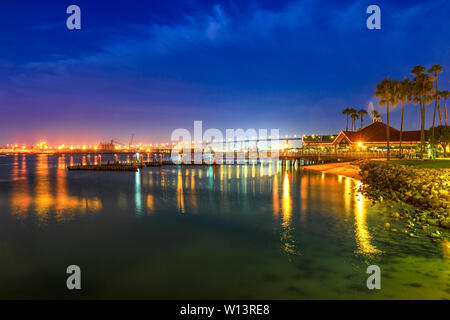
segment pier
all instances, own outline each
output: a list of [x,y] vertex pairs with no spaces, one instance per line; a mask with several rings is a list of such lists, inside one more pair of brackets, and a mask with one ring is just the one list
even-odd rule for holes
[[94,165],[82,164],[78,164],[76,165],[71,165],[66,168],[69,170],[73,170],[73,171],[77,170],[94,171],[131,171],[136,172],[141,166],[125,164],[100,164]]
[[182,163],[178,164],[171,161],[159,161],[161,162],[153,161],[149,161],[145,162],[143,161],[138,163],[136,162],[133,163],[125,162],[126,163],[118,162],[110,164],[83,164],[69,165],[66,169],[73,171],[80,170],[87,171],[129,171],[136,172],[140,169],[147,167],[175,166],[211,166],[215,167],[221,165],[217,163],[210,163],[212,164],[204,163]]
[[[147,167],[176,166],[219,166],[223,164],[243,164],[273,159],[270,156],[277,156],[268,152],[263,158],[256,153],[250,152],[235,153],[231,158],[227,158],[224,153],[224,159],[216,159],[211,163],[203,161],[201,163],[197,163],[193,160],[185,162],[177,163],[167,159],[167,152],[161,153],[153,153],[154,159],[150,157],[145,161],[142,155],[139,162],[135,159],[132,161],[119,162],[116,154],[114,163],[99,163],[91,164],[89,159],[86,164],[82,163],[68,166],[68,170],[108,171],[135,171]],[[386,152],[306,152],[299,151],[295,152],[279,152],[277,158],[280,162],[282,166],[291,165],[301,165],[320,164],[334,162],[344,162],[361,160],[366,159],[381,159],[386,158]],[[396,153],[392,152],[391,157],[397,157]],[[195,159],[193,153],[191,159]]]

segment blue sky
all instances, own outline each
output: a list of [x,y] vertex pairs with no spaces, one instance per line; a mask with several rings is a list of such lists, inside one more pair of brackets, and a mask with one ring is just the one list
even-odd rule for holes
[[[112,139],[127,141],[131,133],[135,133],[137,142],[166,142],[175,128],[193,128],[193,120],[203,120],[203,128],[279,128],[282,134],[336,133],[345,127],[345,117],[340,113],[345,107],[368,108],[370,101],[376,106],[373,87],[385,76],[402,79],[417,63],[428,67],[437,62],[445,68],[440,77],[440,89],[450,89],[450,29],[447,24],[450,17],[450,2],[443,0],[425,1],[237,1],[23,1],[3,0],[0,5],[0,111],[0,143],[34,143],[42,137],[54,143],[66,142],[91,143]],[[66,27],[66,9],[71,3],[80,6],[82,14],[82,30],[69,31]],[[381,7],[382,30],[366,29],[366,7],[375,3]],[[411,105],[406,108],[406,129],[419,129],[418,106]],[[399,127],[400,107],[392,112],[392,124]],[[427,124],[431,121],[432,108],[428,107]]]

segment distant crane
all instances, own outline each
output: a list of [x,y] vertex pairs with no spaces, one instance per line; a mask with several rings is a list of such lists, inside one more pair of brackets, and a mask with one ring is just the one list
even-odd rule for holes
[[[118,145],[125,147],[127,147],[127,145],[123,143],[113,139],[111,139],[109,143],[107,142],[100,143],[100,149],[103,150],[114,150],[116,149],[115,146]],[[131,137],[129,141],[128,148],[130,151],[134,138],[134,134],[135,133],[131,134]]]

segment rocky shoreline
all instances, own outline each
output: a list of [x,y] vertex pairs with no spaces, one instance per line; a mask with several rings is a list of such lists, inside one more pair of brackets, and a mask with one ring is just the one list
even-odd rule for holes
[[[402,219],[406,220],[405,228],[410,229],[419,228],[423,230],[427,230],[431,227],[450,229],[450,171],[446,170],[442,170],[419,168],[377,161],[364,161],[360,166],[363,185],[359,189],[364,195],[375,202],[385,203],[398,209],[391,214],[392,219]],[[440,241],[442,233],[437,229],[429,233],[429,237],[434,238],[436,242]]]

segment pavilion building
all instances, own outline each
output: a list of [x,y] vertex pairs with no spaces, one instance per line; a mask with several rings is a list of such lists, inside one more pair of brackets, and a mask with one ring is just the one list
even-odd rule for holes
[[[305,149],[325,149],[330,151],[347,150],[375,150],[386,149],[387,145],[387,126],[385,123],[378,121],[374,121],[373,123],[357,131],[342,131],[338,134],[333,135],[311,136],[302,136],[302,144]],[[403,131],[402,136],[402,146],[408,148],[420,146],[421,140],[421,133],[419,129],[414,131]],[[390,142],[390,146],[394,148],[400,146],[400,131],[392,127],[389,127]]]

